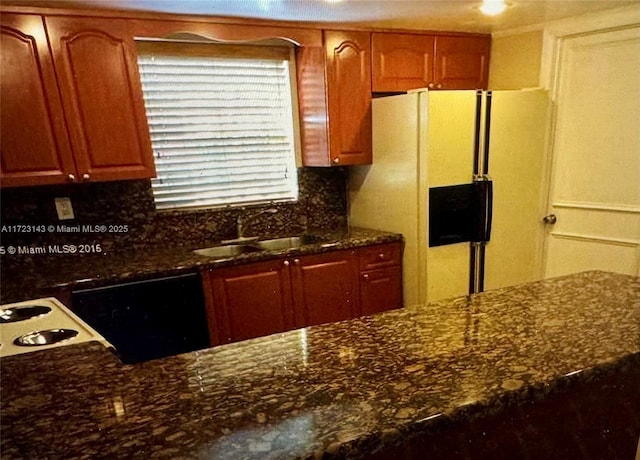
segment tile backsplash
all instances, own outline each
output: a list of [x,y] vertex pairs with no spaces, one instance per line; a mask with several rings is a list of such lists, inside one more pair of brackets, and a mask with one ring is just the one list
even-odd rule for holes
[[[193,246],[236,237],[236,220],[239,215],[247,216],[267,207],[275,207],[280,212],[260,217],[247,228],[246,235],[283,236],[301,233],[310,229],[329,229],[347,225],[346,172],[345,168],[300,168],[298,172],[300,188],[299,199],[296,203],[279,203],[269,206],[182,211],[156,212],[149,180],[137,180],[74,185],[64,185],[1,189],[0,194],[0,216],[3,228],[1,245],[74,244],[99,243],[113,251],[128,250],[142,244]],[[106,226],[108,230],[122,231],[92,233],[47,231],[52,226],[66,225],[72,228],[79,225]],[[60,221],[57,217],[54,198],[70,197],[75,219]],[[45,225],[45,231],[26,232],[16,231],[15,225]]]

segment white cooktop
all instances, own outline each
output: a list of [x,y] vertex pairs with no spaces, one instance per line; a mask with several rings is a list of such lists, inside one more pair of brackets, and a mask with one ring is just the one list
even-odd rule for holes
[[[98,341],[106,347],[113,347],[105,339],[55,298],[51,297],[9,304],[0,305],[0,357],[8,356],[90,341]],[[42,344],[46,336],[67,336],[69,337],[56,343]],[[14,321],[14,317],[25,313],[42,313],[31,318]],[[20,337],[24,337],[24,341],[33,345],[19,345],[14,342]],[[29,309],[29,307],[45,307],[43,308]],[[46,332],[43,334],[33,334],[37,332]]]

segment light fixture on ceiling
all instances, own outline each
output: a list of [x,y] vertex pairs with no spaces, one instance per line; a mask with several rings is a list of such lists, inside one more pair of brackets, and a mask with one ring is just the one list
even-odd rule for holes
[[507,6],[504,0],[483,0],[483,2],[479,9],[482,13],[486,15],[493,16],[500,14],[506,10]]

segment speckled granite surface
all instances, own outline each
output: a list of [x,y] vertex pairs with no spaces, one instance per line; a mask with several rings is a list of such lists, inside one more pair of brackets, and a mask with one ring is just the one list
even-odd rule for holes
[[[0,188],[0,221],[9,229],[0,234],[4,244],[91,244],[100,243],[107,246],[126,248],[139,244],[164,244],[179,245],[204,244],[212,238],[227,239],[235,237],[237,216],[247,217],[259,210],[274,207],[280,211],[276,214],[253,222],[248,230],[257,234],[269,235],[286,231],[301,233],[308,229],[340,227],[347,225],[346,168],[298,168],[299,196],[297,202],[239,207],[168,211],[156,211],[149,179],[29,187]],[[14,224],[48,225],[106,225],[127,226],[126,230],[119,230],[96,233],[35,232],[11,231]],[[57,220],[53,197],[69,197],[74,210],[74,219],[62,221]],[[24,257],[2,257],[4,263],[20,262]],[[44,257],[40,256],[36,259],[41,262]]]
[[202,269],[234,265],[300,254],[309,254],[403,240],[402,235],[360,228],[337,228],[332,230],[323,229],[307,232],[310,243],[299,248],[279,251],[264,251],[248,253],[229,259],[218,260],[194,254],[193,249],[221,244],[219,240],[213,240],[193,246],[156,246],[147,244],[128,248],[124,251],[105,249],[101,254],[83,255],[61,255],[53,260],[34,262],[26,265],[20,269],[3,270],[2,274],[0,294],[0,303],[8,303],[51,295],[51,288],[83,289],[154,277],[160,277],[195,271]]
[[[298,168],[299,196],[297,202],[240,207],[156,212],[150,180],[139,180],[8,188],[0,188],[0,221],[2,225],[0,244],[6,250],[0,251],[0,304],[42,296],[42,288],[52,284],[65,284],[77,279],[86,279],[98,282],[104,278],[114,282],[133,279],[138,271],[141,276],[151,276],[154,266],[167,274],[198,263],[190,254],[190,249],[206,247],[236,236],[236,224],[238,217],[248,218],[263,209],[276,208],[278,212],[252,221],[246,230],[248,235],[271,237],[296,235],[319,231],[323,234],[347,226],[346,168]],[[97,244],[102,252],[87,255],[54,253],[48,250],[49,245],[86,245],[90,252]],[[75,219],[61,221],[57,219],[54,197],[69,197],[72,203]],[[103,230],[96,232],[84,231],[83,226],[102,226]],[[10,253],[10,246],[26,248],[28,251]],[[80,231],[67,231],[64,226],[77,227]],[[56,295],[53,291],[43,295]]]
[[371,452],[449,421],[489,411],[507,403],[522,403],[545,395],[569,381],[586,380],[621,366],[640,366],[640,278],[601,272],[584,273],[432,304],[334,324],[314,327],[131,366],[120,365],[115,357],[95,343],[0,359],[2,396],[1,400],[2,458],[205,458],[228,459],[366,458]]

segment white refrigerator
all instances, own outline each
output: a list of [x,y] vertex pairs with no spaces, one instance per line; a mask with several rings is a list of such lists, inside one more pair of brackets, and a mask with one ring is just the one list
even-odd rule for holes
[[405,240],[403,267],[404,303],[409,306],[539,279],[544,225],[541,220],[545,206],[542,186],[549,102],[546,91],[537,89],[512,91],[437,91],[417,90],[406,94],[375,98],[372,104],[373,128],[373,165],[350,168],[348,186],[350,225],[402,233]]

